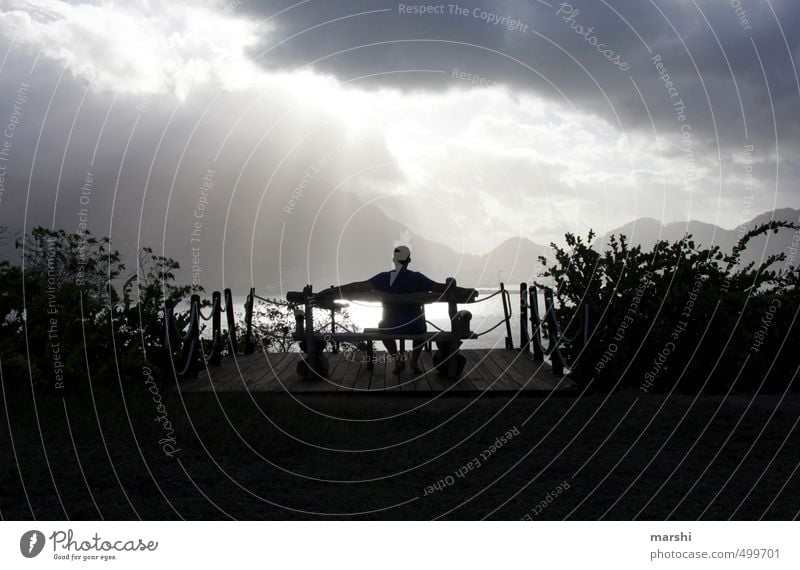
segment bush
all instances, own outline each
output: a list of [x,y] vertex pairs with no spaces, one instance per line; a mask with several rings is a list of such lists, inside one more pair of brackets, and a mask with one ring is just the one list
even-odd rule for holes
[[668,392],[674,388],[687,392],[713,392],[742,391],[783,392],[793,381],[798,362],[798,332],[795,320],[800,304],[797,294],[798,270],[775,270],[773,265],[785,260],[785,254],[771,256],[758,266],[737,264],[741,253],[753,237],[783,228],[798,228],[791,223],[774,221],[757,227],[744,235],[730,254],[721,252],[719,247],[699,248],[689,235],[674,243],[659,241],[649,253],[630,246],[624,236],[612,236],[606,250],[600,253],[590,245],[595,235],[590,231],[586,242],[570,233],[566,235],[567,249],[551,244],[556,256],[552,266],[540,257],[545,269],[539,276],[552,279],[556,286],[557,314],[569,337],[581,328],[578,308],[588,303],[591,333],[587,344],[565,343],[562,351],[580,381],[604,391],[626,386],[645,392]]
[[[157,373],[166,367],[162,336],[161,311],[165,299],[177,300],[197,288],[174,285],[178,262],[154,254],[150,247],[141,250],[136,271],[121,282],[125,269],[119,252],[112,249],[109,238],[96,239],[89,234],[68,234],[63,231],[38,227],[15,243],[22,254],[19,267],[4,260],[0,265],[0,312],[4,317],[0,323],[0,349],[5,383],[27,380],[59,389],[74,388],[83,381],[114,378],[131,374],[139,377],[145,364]],[[178,316],[179,323],[186,324],[187,313]]]

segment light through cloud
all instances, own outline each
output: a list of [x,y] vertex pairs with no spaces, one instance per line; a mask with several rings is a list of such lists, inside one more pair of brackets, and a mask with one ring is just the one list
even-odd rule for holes
[[[88,4],[12,1],[1,4],[0,28],[13,45],[63,66],[94,92],[127,96],[160,95],[155,104],[169,109],[177,100],[199,110],[221,91],[249,100],[247,120],[240,121],[244,106],[226,108],[225,127],[216,130],[210,144],[218,146],[224,138],[228,148],[253,144],[251,139],[237,140],[239,129],[227,140],[231,123],[246,129],[281,123],[280,135],[267,138],[272,146],[298,164],[309,164],[316,155],[298,158],[297,142],[322,123],[330,123],[317,147],[337,150],[335,164],[319,176],[329,187],[355,194],[363,202],[372,201],[389,217],[403,223],[414,232],[464,252],[482,253],[512,236],[524,236],[541,243],[559,239],[567,231],[583,231],[589,226],[602,233],[643,215],[670,220],[696,218],[696,207],[709,207],[711,197],[696,198],[686,185],[687,165],[675,132],[613,120],[630,109],[610,108],[604,116],[586,111],[567,95],[555,98],[495,81],[479,86],[453,77],[453,67],[425,71],[453,78],[447,90],[402,89],[396,86],[376,88],[357,79],[346,80],[313,67],[269,68],[258,57],[281,40],[271,19],[246,17],[222,2],[104,2]],[[699,154],[693,167],[694,187],[718,187],[716,156]],[[733,184],[742,182],[741,173],[727,175]]]

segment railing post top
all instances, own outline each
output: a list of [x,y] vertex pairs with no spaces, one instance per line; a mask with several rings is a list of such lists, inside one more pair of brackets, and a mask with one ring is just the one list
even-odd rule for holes
[[198,304],[200,301],[200,295],[198,294],[192,294],[191,297],[191,302],[193,303],[197,302]]

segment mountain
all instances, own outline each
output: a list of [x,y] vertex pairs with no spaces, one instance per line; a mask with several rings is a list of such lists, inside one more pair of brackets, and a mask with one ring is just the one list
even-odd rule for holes
[[[552,257],[550,248],[523,237],[510,238],[485,254],[461,254],[449,246],[412,233],[405,225],[390,218],[373,203],[363,203],[351,192],[336,192],[323,182],[308,186],[302,195],[291,201],[286,192],[269,194],[257,214],[253,213],[254,199],[240,199],[233,203],[242,210],[229,218],[245,220],[251,215],[251,222],[225,223],[223,208],[217,208],[219,218],[206,214],[200,261],[202,268],[200,282],[208,292],[230,286],[236,296],[245,294],[252,283],[259,295],[282,296],[289,290],[299,290],[308,282],[318,289],[331,285],[367,279],[375,274],[392,268],[392,249],[399,244],[407,244],[412,252],[412,268],[440,282],[452,275],[461,286],[496,287],[501,280],[515,291],[523,280],[529,284],[541,270],[538,256]],[[696,220],[664,224],[652,218],[642,218],[620,227],[594,241],[595,248],[602,249],[610,234],[626,234],[633,244],[640,244],[647,250],[659,239],[674,241],[689,233],[702,245],[718,244],[729,252],[741,233],[762,221],[768,221],[773,214],[768,212],[734,229],[726,229]],[[787,250],[791,243],[793,231],[782,231],[753,241],[742,257],[743,261],[758,260],[763,255]],[[166,254],[179,260],[183,269],[178,282],[191,282],[193,259],[188,255],[190,219],[168,243],[175,244],[174,252],[168,250]],[[799,210],[785,209],[773,212],[775,219],[798,220]],[[211,233],[224,228],[224,233]]]
[[[379,272],[391,269],[393,248],[400,244],[408,245],[412,252],[411,269],[422,272],[435,280],[443,282],[447,277],[455,277],[460,285],[474,287],[496,287],[501,279],[508,284],[517,287],[521,281],[530,281],[539,256],[549,253],[549,248],[535,243],[525,238],[510,238],[484,255],[462,254],[447,245],[414,234],[404,225],[387,217],[380,208],[369,204],[360,204],[352,194],[341,193],[334,207],[296,209],[289,220],[278,218],[272,223],[263,224],[264,233],[256,239],[259,255],[253,263],[254,283],[259,294],[279,295],[283,291],[301,289],[307,282],[319,289],[334,284],[366,279]],[[239,290],[249,288],[249,276],[239,273],[226,272],[226,280]],[[231,267],[240,268],[244,265],[239,261]]]
[[[596,249],[603,249],[611,235],[627,235],[632,246],[641,245],[644,251],[648,251],[659,240],[675,241],[690,233],[696,243],[707,247],[717,245],[726,253],[730,252],[742,235],[758,225],[773,220],[788,221],[800,224],[800,210],[785,208],[761,214],[733,229],[727,229],[711,224],[695,220],[687,222],[674,222],[663,224],[654,218],[640,218],[615,229],[596,239],[593,244]],[[758,262],[769,255],[783,252],[788,255],[795,231],[788,229],[782,229],[776,234],[771,232],[765,236],[760,236],[751,240],[740,258],[740,263]]]

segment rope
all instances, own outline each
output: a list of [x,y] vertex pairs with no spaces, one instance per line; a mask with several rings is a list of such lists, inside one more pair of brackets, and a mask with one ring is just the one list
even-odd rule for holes
[[505,319],[502,319],[496,324],[492,327],[482,332],[478,333],[476,333],[476,336],[479,337],[492,331],[507,321],[507,319],[503,318]]
[[559,345],[561,341],[565,341],[568,343],[572,344],[578,337],[579,331],[575,331],[577,332],[571,337],[569,337],[562,333],[559,339]]
[[[315,332],[330,332],[325,330],[330,327],[332,321],[328,321],[315,329]],[[350,329],[340,323],[335,323],[337,329],[341,329],[347,332],[354,333],[360,332],[354,329]]]
[[507,293],[507,291],[503,290],[499,290],[484,298],[472,301],[470,304],[475,304],[488,300],[497,295],[501,293]]
[[445,333],[449,332],[442,329],[430,321],[426,320],[426,323],[430,325],[439,331]]
[[510,292],[507,290],[502,291],[505,295],[507,300],[508,314],[509,319],[513,316],[513,312]]

